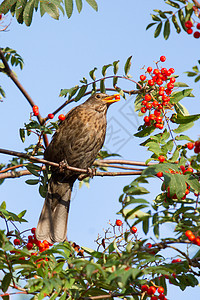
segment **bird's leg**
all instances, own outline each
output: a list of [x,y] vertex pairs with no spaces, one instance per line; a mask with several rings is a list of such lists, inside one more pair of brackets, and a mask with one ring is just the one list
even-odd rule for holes
[[66,159],[62,160],[59,164],[59,171],[60,173],[64,173],[65,170],[68,165],[68,163]]
[[87,170],[87,174],[88,172],[89,177],[93,178],[96,174],[96,168],[89,168],[88,166]]

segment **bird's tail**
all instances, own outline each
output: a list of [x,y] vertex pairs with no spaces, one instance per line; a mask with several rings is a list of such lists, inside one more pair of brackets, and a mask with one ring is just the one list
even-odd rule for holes
[[67,223],[70,203],[71,195],[73,184],[77,177],[71,176],[73,177],[66,177],[62,174],[53,174],[50,180],[48,185],[48,189],[44,204],[38,223],[36,231],[36,238],[39,240],[47,240],[49,243],[62,242],[66,239],[67,227]]

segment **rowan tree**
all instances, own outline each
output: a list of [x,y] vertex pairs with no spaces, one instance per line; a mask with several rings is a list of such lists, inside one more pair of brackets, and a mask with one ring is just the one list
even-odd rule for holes
[[[8,76],[16,85],[30,105],[30,120],[19,130],[21,143],[36,135],[36,142],[25,148],[23,153],[14,150],[0,149],[0,153],[12,156],[8,164],[1,164],[0,176],[1,184],[6,180],[31,175],[31,179],[26,180],[26,184],[38,186],[41,197],[45,198],[50,173],[46,166],[60,166],[43,158],[43,152],[48,143],[48,135],[54,132],[65,118],[62,109],[70,103],[79,101],[93,93],[101,91],[118,94],[127,101],[133,96],[135,97],[135,111],[139,114],[140,125],[134,137],[142,140],[140,146],[148,149],[149,157],[145,162],[128,161],[117,157],[118,153],[111,153],[101,150],[93,166],[96,170],[95,176],[101,176],[103,181],[105,176],[131,176],[119,197],[120,209],[118,216],[96,239],[96,248],[92,249],[79,245],[74,240],[52,245],[45,241],[37,241],[34,228],[28,228],[24,231],[20,231],[20,223],[25,222],[25,210],[18,214],[8,211],[4,200],[0,206],[0,216],[5,225],[0,231],[1,298],[7,299],[14,294],[32,295],[32,299],[42,299],[46,297],[53,299],[105,299],[114,298],[166,300],[168,283],[177,286],[183,291],[188,287],[197,287],[200,273],[200,242],[199,203],[200,185],[199,181],[200,141],[197,136],[195,140],[184,133],[200,118],[200,114],[191,115],[181,101],[193,97],[192,89],[186,84],[179,81],[179,76],[173,66],[168,65],[166,56],[161,53],[150,66],[144,66],[142,61],[140,78],[135,78],[131,68],[132,56],[128,57],[124,64],[117,59],[101,67],[101,76],[96,77],[97,67],[90,70],[87,76],[77,79],[77,85],[60,90],[60,97],[64,97],[63,103],[50,112],[48,108],[44,117],[40,113],[40,103],[33,99],[22,85],[11,68],[16,67],[23,69],[23,53],[18,54],[10,45],[0,49],[1,69],[2,76]],[[195,0],[190,2],[185,0],[165,1],[171,10],[162,11],[156,8],[151,16],[153,21],[146,28],[155,27],[154,38],[158,37],[163,30],[164,40],[169,38],[172,26],[179,35],[184,32],[197,40],[200,36],[200,3]],[[61,12],[70,18],[73,11],[73,0],[38,1],[4,0],[0,6],[0,20],[3,32],[10,26],[6,16],[9,12],[20,24],[31,25],[34,13],[40,13],[41,17],[46,13],[57,20]],[[151,179],[156,180],[161,192],[150,200],[146,199],[147,194],[153,195],[151,188]],[[192,71],[187,71],[188,77],[195,77],[195,82],[200,81],[199,66],[194,66]],[[170,223],[174,229],[171,235],[163,237],[160,233],[166,223]],[[80,182],[88,184],[91,180],[88,171],[83,169],[79,178]],[[78,13],[82,11],[82,0],[75,0]],[[96,0],[86,0],[93,8],[97,10]],[[2,101],[5,96],[4,87],[0,86]],[[64,166],[72,170],[72,166]]]

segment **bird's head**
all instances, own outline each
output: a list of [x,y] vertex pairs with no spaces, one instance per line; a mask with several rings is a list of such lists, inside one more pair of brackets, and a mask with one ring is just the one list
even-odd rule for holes
[[90,97],[85,103],[87,103],[91,106],[96,110],[107,110],[108,107],[113,103],[120,101],[120,95],[118,94],[110,95],[110,96],[104,93],[96,93],[91,96]]

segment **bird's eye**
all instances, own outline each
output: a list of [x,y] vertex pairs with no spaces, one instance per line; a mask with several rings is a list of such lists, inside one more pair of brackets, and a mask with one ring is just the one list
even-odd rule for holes
[[98,95],[96,95],[97,98],[101,98],[100,97],[99,93]]

